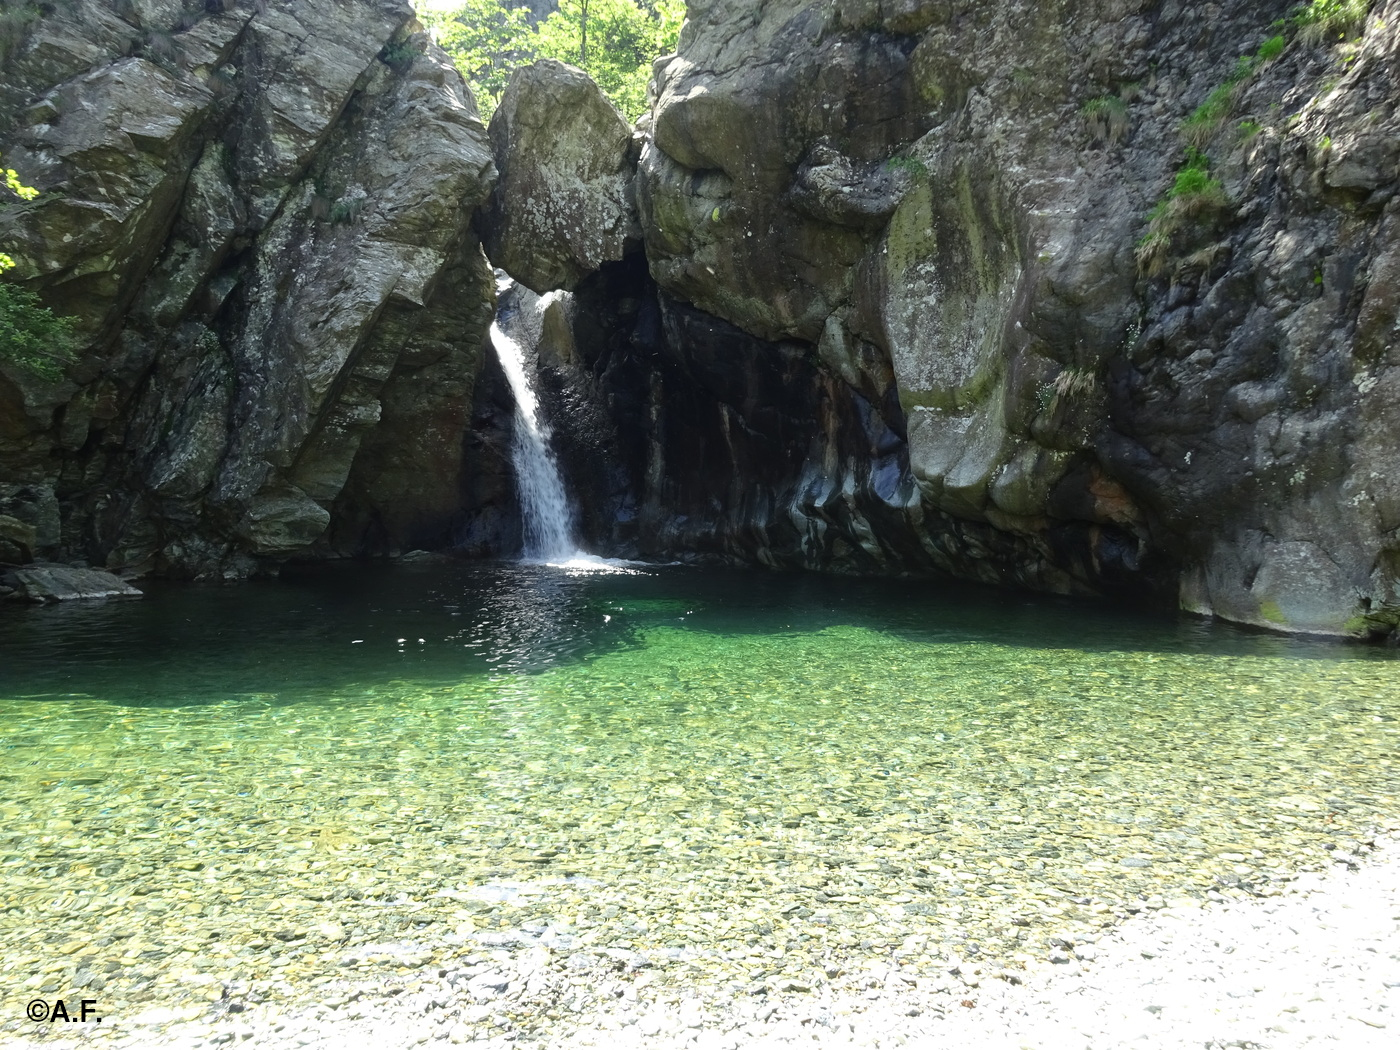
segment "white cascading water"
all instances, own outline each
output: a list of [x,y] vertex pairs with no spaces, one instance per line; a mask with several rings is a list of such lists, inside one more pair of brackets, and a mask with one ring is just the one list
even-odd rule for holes
[[580,556],[573,534],[573,517],[557,462],[549,446],[550,431],[541,418],[539,403],[532,384],[521,345],[493,322],[490,334],[515,399],[516,408],[512,450],[512,458],[517,480],[524,536],[524,560],[548,563],[566,563]]

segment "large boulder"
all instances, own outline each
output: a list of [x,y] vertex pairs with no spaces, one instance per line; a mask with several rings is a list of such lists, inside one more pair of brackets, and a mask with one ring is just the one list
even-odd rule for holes
[[58,565],[33,565],[12,571],[3,577],[6,587],[13,589],[12,599],[41,603],[80,600],[99,600],[113,598],[141,598],[142,592],[111,573],[96,569]]
[[500,178],[479,221],[487,253],[493,262],[536,293],[572,288],[607,262],[619,260],[641,242],[634,196],[636,157],[632,128],[586,73],[558,61],[542,60],[515,72],[490,123],[489,134]]

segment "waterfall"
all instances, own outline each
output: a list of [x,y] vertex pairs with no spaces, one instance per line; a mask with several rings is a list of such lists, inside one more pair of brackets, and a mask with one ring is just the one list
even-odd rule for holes
[[[520,341],[505,332],[498,318],[490,327],[491,338],[512,391],[516,406],[512,447],[512,459],[517,481],[524,537],[524,560],[550,564],[568,564],[589,557],[579,550],[574,539],[574,519],[557,462],[549,445],[550,429],[542,418],[540,404],[531,380],[533,365],[527,363],[526,352]],[[549,304],[549,296],[538,301],[537,312]]]

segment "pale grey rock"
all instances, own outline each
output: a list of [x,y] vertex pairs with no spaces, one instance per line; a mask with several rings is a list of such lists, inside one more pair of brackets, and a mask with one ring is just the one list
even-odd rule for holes
[[95,569],[53,565],[33,565],[13,570],[8,576],[17,588],[17,596],[38,603],[77,600],[96,600],[120,597],[129,598],[142,596],[142,592],[111,573]]

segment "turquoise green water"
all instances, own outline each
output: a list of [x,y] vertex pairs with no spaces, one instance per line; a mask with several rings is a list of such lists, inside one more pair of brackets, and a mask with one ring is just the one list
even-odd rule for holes
[[155,588],[144,602],[0,611],[0,960],[10,989],[95,989],[115,1004],[197,1005],[210,982],[238,978],[291,998],[337,974],[401,970],[468,951],[485,936],[543,923],[582,944],[687,954],[697,965],[775,948],[793,975],[826,959],[896,958],[931,968],[951,951],[1014,966],[1060,929],[1106,924],[1147,899],[1261,893],[1374,827],[1397,825],[1397,664],[1389,653],[1267,637],[1173,619],[1140,618],[1079,604],[910,583],[660,569],[631,575],[569,576],[541,567],[435,565],[311,573],[291,581],[226,588]]

